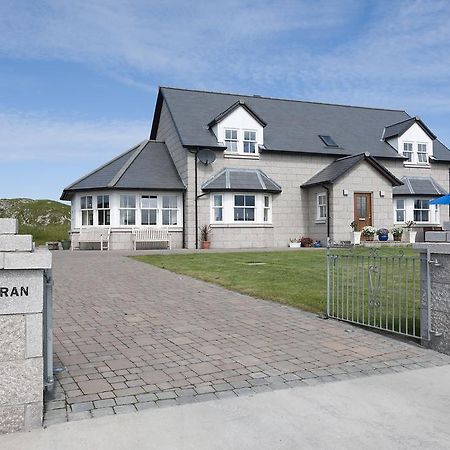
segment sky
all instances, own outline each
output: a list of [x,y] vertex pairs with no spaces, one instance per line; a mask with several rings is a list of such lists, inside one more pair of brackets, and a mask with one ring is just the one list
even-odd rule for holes
[[420,117],[444,143],[450,146],[450,1],[380,0],[293,1],[237,0],[206,1],[98,0],[0,0],[0,198],[26,197],[58,199],[64,187],[147,137],[151,126],[158,86],[170,86],[344,104],[401,109]]

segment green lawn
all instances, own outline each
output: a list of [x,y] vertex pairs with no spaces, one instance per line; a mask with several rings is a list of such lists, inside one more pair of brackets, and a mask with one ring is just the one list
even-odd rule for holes
[[[179,255],[151,255],[134,257],[135,259],[144,262],[178,273],[183,274],[214,283],[245,294],[294,306],[310,312],[326,312],[326,253],[325,249],[300,250],[294,251],[228,253],[202,253]],[[397,249],[387,248],[382,250],[379,254],[388,256],[399,253]],[[410,248],[404,248],[405,256],[412,256],[417,254]],[[369,253],[365,248],[355,252],[362,255]],[[345,253],[349,250],[336,250]]]

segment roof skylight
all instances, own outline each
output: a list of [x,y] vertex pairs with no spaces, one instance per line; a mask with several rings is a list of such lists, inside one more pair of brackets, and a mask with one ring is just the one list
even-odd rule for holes
[[320,138],[324,143],[327,147],[338,147],[338,146],[335,142],[330,136],[326,135],[319,135]]

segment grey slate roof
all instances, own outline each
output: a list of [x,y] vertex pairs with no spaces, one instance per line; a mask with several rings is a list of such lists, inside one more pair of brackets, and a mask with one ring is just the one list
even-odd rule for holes
[[393,188],[393,196],[404,195],[417,195],[440,196],[447,195],[447,191],[440,185],[431,177],[402,177],[401,180],[404,184]]
[[410,128],[413,124],[417,122],[420,127],[429,135],[432,140],[436,139],[436,137],[427,126],[423,123],[421,119],[417,117],[411,118],[398,123],[387,126],[384,131],[383,135],[383,139],[388,139],[392,137],[401,135]]
[[181,180],[165,144],[160,142],[146,140],[139,144],[65,188],[60,199],[69,201],[75,191],[106,189],[131,189],[154,190],[185,190],[185,186]]
[[332,183],[355,167],[360,161],[365,161],[371,165],[392,183],[393,186],[399,186],[402,182],[397,178],[381,164],[374,159],[369,153],[361,153],[353,156],[339,158],[333,162],[316,174],[300,187],[310,187],[323,184]]
[[238,169],[226,168],[216,174],[202,185],[202,190],[206,192],[212,191],[261,192],[280,193],[282,190],[280,186],[259,169]]
[[[381,139],[385,127],[411,118],[405,111],[368,108],[278,99],[264,97],[210,92],[161,87],[159,93],[152,127],[151,138],[155,138],[162,104],[165,100],[173,119],[182,144],[187,147],[199,147],[221,148],[208,125],[237,102],[241,101],[268,125],[264,129],[264,151],[279,151],[322,154],[344,156],[368,152],[374,157],[405,159],[395,149]],[[439,142],[435,151],[437,159],[450,160],[450,151]],[[339,148],[326,147],[318,135],[329,135],[338,144]]]

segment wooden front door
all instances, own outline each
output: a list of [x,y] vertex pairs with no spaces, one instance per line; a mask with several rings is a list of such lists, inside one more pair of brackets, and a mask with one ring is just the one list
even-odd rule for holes
[[354,193],[354,219],[357,225],[357,230],[361,230],[365,226],[372,225],[372,193]]

